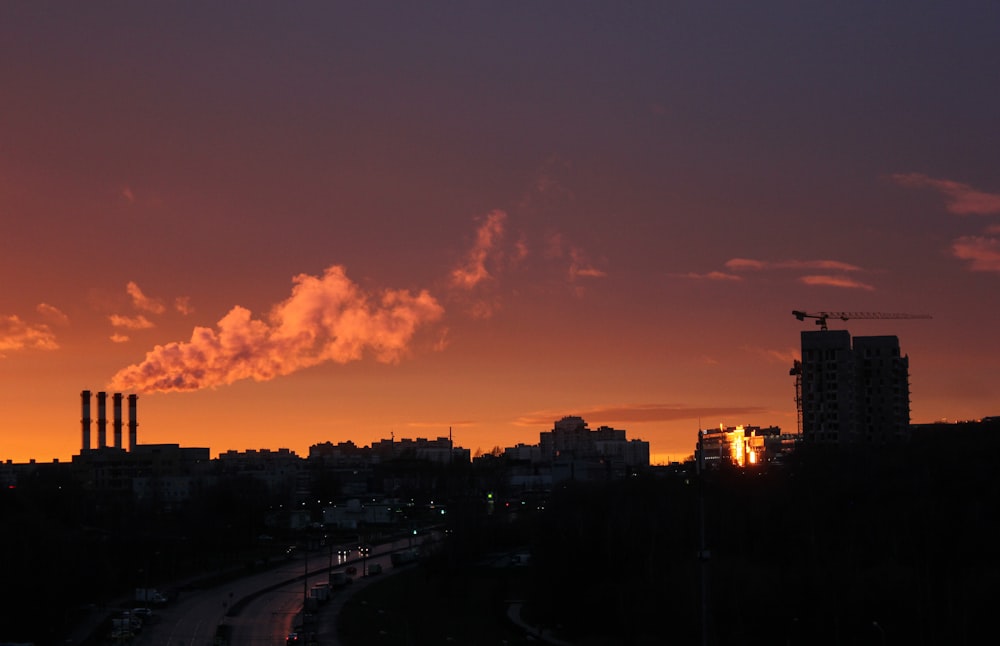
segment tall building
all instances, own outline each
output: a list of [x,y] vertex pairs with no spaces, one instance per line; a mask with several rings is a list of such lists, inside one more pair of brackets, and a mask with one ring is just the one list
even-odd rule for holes
[[887,443],[906,439],[909,427],[909,402],[908,357],[900,353],[898,338],[893,336],[856,337],[852,340],[847,330],[823,330],[801,332],[801,363],[797,365],[797,396],[803,441],[807,443],[828,444]]

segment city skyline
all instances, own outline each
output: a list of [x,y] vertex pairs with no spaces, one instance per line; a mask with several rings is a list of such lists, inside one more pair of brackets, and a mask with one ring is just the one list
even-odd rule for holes
[[860,1],[820,7],[778,2],[705,6],[589,2],[499,5],[305,3],[294,6],[4,5],[0,10],[0,209],[6,234],[0,238],[0,423],[2,460],[67,460],[80,449],[79,391],[139,393],[140,441],[237,450],[285,447],[303,456],[315,443],[448,435],[472,450],[527,443],[568,414],[649,442],[653,464],[691,455],[699,428],[742,425],[797,429],[792,368],[802,331],[817,329],[791,310],[928,313],[933,319],[830,321],[853,336],[895,335],[909,360],[912,422],[973,419],[1000,413],[999,341],[991,325],[1000,313],[1000,134],[993,123],[1000,108],[1000,7],[891,2],[876,6]]

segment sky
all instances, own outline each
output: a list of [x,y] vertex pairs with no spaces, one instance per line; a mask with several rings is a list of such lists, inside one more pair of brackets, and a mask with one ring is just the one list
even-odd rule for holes
[[933,319],[831,321],[855,335],[896,335],[909,358],[913,423],[1000,415],[1000,127],[1000,5],[993,2],[574,2],[3,2],[0,19],[0,461],[68,460],[81,449],[81,390],[138,393],[139,442],[240,450],[289,448],[304,456],[315,443],[444,436],[473,451],[534,442],[560,418],[572,414],[649,442],[654,463],[691,454],[699,428],[745,424],[797,430],[791,365],[799,354],[799,333],[816,327],[791,315],[791,310],[928,314]]

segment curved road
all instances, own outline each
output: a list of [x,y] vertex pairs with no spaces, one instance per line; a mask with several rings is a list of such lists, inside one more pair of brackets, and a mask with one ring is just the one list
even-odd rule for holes
[[[244,645],[282,644],[302,609],[304,592],[316,583],[327,581],[330,562],[327,550],[321,549],[261,573],[235,580],[210,589],[187,591],[171,604],[155,611],[155,616],[132,641],[135,646],[208,646],[214,643],[217,629],[221,624],[231,626],[230,641],[231,646]],[[334,572],[352,565],[359,570],[353,585],[335,593],[335,601],[320,607],[324,614],[336,611],[349,593],[375,577],[360,578],[364,561],[353,552],[350,558],[334,557]],[[379,563],[385,572],[391,571],[389,553],[409,546],[408,538],[375,546],[367,560],[368,565]],[[305,587],[302,578],[307,571],[308,570]]]

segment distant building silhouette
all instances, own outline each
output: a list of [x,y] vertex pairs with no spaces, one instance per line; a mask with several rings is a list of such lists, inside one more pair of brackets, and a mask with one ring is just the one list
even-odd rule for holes
[[[545,463],[551,470],[551,481],[570,480],[603,480],[621,478],[632,470],[649,467],[649,443],[638,439],[627,440],[626,431],[603,426],[591,431],[581,416],[566,416],[555,422],[552,430],[540,432],[537,449],[522,444],[505,450],[505,455],[511,458],[527,458],[536,465]],[[537,475],[537,466],[532,471]]]
[[910,419],[908,357],[901,354],[898,338],[894,336],[854,337],[853,342],[847,330],[801,331],[801,360],[792,371],[797,380],[797,397],[803,442],[818,444],[883,444],[903,440],[907,437]]

